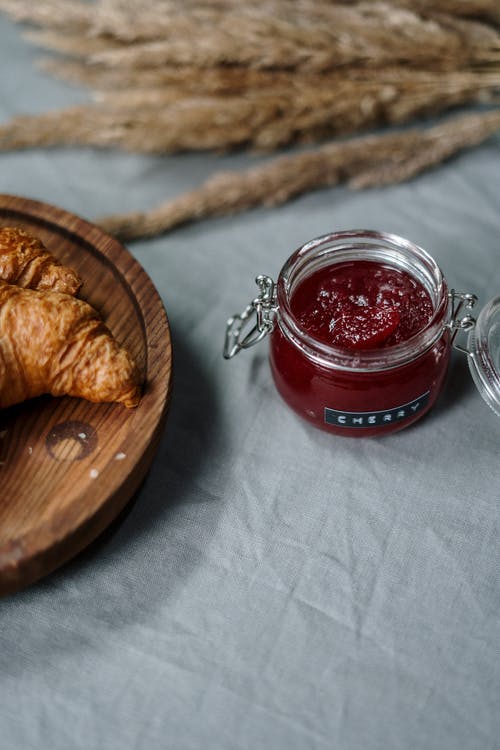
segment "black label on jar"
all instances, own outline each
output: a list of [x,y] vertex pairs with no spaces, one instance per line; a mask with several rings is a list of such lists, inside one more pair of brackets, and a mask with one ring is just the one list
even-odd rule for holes
[[354,428],[366,428],[377,426],[389,425],[413,416],[425,407],[429,399],[429,390],[427,392],[410,402],[390,409],[364,412],[352,412],[342,411],[327,407],[325,407],[324,418],[326,423],[335,426]]

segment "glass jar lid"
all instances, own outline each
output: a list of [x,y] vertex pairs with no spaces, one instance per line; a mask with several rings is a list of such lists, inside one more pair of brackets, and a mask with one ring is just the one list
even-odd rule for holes
[[481,395],[485,401],[496,414],[500,416],[500,296],[493,299],[481,310],[474,327],[471,331],[468,338],[468,357],[469,367],[475,383]]

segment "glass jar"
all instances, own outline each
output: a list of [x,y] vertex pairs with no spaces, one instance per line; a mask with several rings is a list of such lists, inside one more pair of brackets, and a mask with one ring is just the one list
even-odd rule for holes
[[[405,239],[391,234],[362,230],[329,233],[304,244],[287,260],[280,273],[276,284],[267,276],[257,277],[260,294],[242,313],[229,319],[226,330],[224,356],[229,359],[242,349],[250,347],[266,336],[270,335],[270,365],[277,389],[287,404],[302,417],[320,428],[341,436],[360,437],[388,434],[412,424],[428,412],[436,401],[446,376],[452,344],[459,330],[472,330],[475,323],[469,312],[459,319],[462,308],[472,308],[476,300],[475,295],[450,291],[438,265],[426,251]],[[406,272],[425,289],[432,303],[432,316],[422,328],[408,339],[392,346],[352,350],[331,345],[315,337],[301,325],[291,306],[293,293],[304,279],[321,269],[353,261],[372,261],[383,267]],[[495,404],[495,366],[485,378],[476,353],[460,347],[469,354],[475,381],[483,386],[483,395],[494,393],[488,405]],[[485,337],[478,336],[476,331],[471,343],[480,339],[484,361]],[[496,307],[496,338],[500,329],[499,303]]]

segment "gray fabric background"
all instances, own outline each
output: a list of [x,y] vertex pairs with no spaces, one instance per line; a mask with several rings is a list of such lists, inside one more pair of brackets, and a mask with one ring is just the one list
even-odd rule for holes
[[[476,292],[483,302],[500,292],[500,137],[405,185],[355,194],[342,188],[313,192],[282,208],[195,224],[158,239],[129,245],[160,291],[170,317],[175,353],[175,385],[167,428],[150,474],[126,517],[73,563],[25,591],[0,601],[0,750],[65,749],[286,750],[486,750],[500,747],[500,526],[499,421],[475,391],[464,357],[455,354],[446,388],[433,412],[414,427],[386,439],[353,441],[324,434],[299,421],[280,400],[270,379],[265,343],[227,363],[220,356],[225,319],[253,298],[256,273],[276,274],[292,251],[306,240],[330,230],[365,227],[398,233],[426,247],[441,264],[451,286]],[[161,158],[79,149],[0,154],[0,191],[41,199],[91,219],[105,213],[149,207],[198,183],[219,167],[238,168],[260,161],[255,155],[189,155]],[[19,28],[0,20],[0,122],[17,113],[30,113],[85,100],[87,93],[42,75],[34,66],[37,52],[21,39]]]

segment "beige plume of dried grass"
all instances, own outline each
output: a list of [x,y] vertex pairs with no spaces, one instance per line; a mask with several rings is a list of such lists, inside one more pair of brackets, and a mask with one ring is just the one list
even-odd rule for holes
[[369,39],[379,47],[383,41],[389,42],[390,46],[409,43],[413,49],[419,41],[419,30],[423,30],[428,37],[427,42],[431,46],[438,39],[441,50],[443,41],[451,41],[443,36],[439,25],[428,24],[428,19],[436,16],[448,26],[456,18],[495,21],[500,19],[500,10],[495,0],[406,0],[351,2],[330,2],[326,0],[269,0],[265,3],[255,5],[233,0],[185,1],[151,0],[102,0],[92,3],[75,0],[46,0],[42,3],[32,3],[25,0],[1,0],[0,8],[19,21],[29,22],[41,28],[63,31],[77,30],[89,37],[120,40],[126,43],[154,41],[194,33],[196,38],[206,36],[227,20],[234,34],[242,37],[245,45],[252,41],[252,30],[262,38],[285,39],[311,46],[313,41],[322,46],[333,39],[349,46]]
[[461,13],[445,14],[443,8],[451,0],[418,1],[419,15],[403,0],[346,3],[327,0],[273,0],[256,6],[237,0],[134,0],[97,0],[93,2],[49,0],[36,4],[22,0],[0,0],[0,9],[39,28],[29,38],[64,55],[44,64],[47,70],[91,87],[99,104],[12,121],[2,128],[2,149],[69,143],[120,147],[154,152],[201,148],[229,148],[246,145],[272,149],[294,141],[314,140],[434,114],[452,107],[495,98],[500,86],[500,31],[474,19],[492,11],[486,0],[454,0]]
[[275,206],[311,189],[339,184],[345,181],[353,190],[395,183],[408,179],[464,149],[472,147],[482,142],[500,129],[500,111],[456,117],[427,129],[410,129],[403,132],[360,137],[328,144],[307,152],[275,158],[269,162],[243,172],[220,172],[196,189],[188,192],[149,211],[107,216],[96,221],[102,228],[126,241],[158,235],[188,222],[210,217],[235,214],[260,205]]
[[78,106],[34,116],[21,116],[0,127],[0,150],[59,145],[87,145],[99,147],[119,147],[129,151],[148,153],[171,153],[190,150],[226,149],[250,145],[261,150],[272,150],[292,142],[310,142],[358,131],[381,124],[399,124],[419,116],[433,114],[455,105],[482,100],[494,88],[500,87],[500,72],[483,74],[458,72],[444,77],[435,73],[409,77],[403,70],[388,76],[384,84],[364,79],[341,79],[312,87],[297,80],[292,85],[255,89],[230,97],[215,94],[210,96],[194,95],[188,98],[172,89],[160,90],[129,90],[126,95],[109,93],[102,95],[102,104]]
[[30,41],[53,55],[41,63],[46,71],[89,88],[94,101],[58,111],[15,118],[0,126],[0,151],[34,147],[81,145],[153,153],[249,148],[270,151],[301,143],[323,143],[317,150],[286,156],[240,175],[216,175],[203,186],[147,214],[106,220],[105,224],[128,239],[161,231],[202,216],[238,211],[260,203],[273,204],[315,187],[345,181],[357,187],[401,181],[441,161],[461,149],[476,144],[500,127],[498,111],[449,119],[442,125],[323,144],[326,139],[358,133],[385,126],[419,122],[455,108],[481,103],[496,104],[500,90],[500,8],[496,0],[276,0],[255,4],[239,0],[46,0],[40,4],[23,0],[0,0],[0,10],[32,28],[25,34]]
[[[266,6],[248,7],[234,1],[222,8],[202,5],[189,9],[177,3],[175,11],[156,3],[154,12],[136,3],[121,6],[105,0],[92,6],[94,14],[89,13],[88,4],[74,4],[67,18],[61,8],[61,0],[45,0],[45,13],[21,0],[13,5],[11,0],[0,0],[0,7],[17,18],[30,21],[46,31],[30,32],[27,38],[40,46],[73,56],[86,58],[88,63],[123,69],[146,69],[166,65],[193,65],[207,67],[230,64],[265,69],[303,70],[321,72],[349,65],[380,66],[397,63],[416,67],[459,68],[500,58],[500,37],[496,29],[474,20],[440,15],[438,20],[430,14],[426,17],[393,3],[376,1],[344,5],[340,3],[304,3],[296,5],[288,0],[275,1],[275,14]],[[307,12],[296,12],[301,5],[307,5]]]
[[494,25],[500,26],[500,7],[497,0],[396,0],[397,4],[402,7],[408,7],[415,11],[425,15],[433,15],[444,14],[456,17],[461,17],[481,20]]

